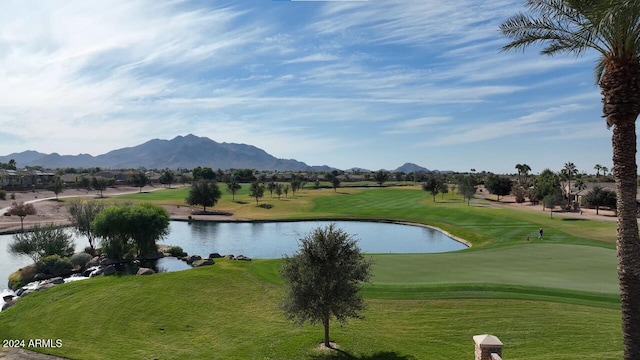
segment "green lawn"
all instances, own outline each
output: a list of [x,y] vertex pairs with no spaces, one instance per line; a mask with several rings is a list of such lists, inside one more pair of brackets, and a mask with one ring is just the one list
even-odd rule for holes
[[323,339],[321,326],[296,327],[285,321],[277,307],[282,291],[280,286],[263,280],[247,268],[260,267],[260,262],[240,263],[221,260],[212,267],[144,277],[99,278],[57,287],[22,300],[8,311],[0,313],[0,332],[4,338],[53,338],[63,340],[63,348],[39,350],[75,359],[227,359],[321,359],[325,358],[366,359],[459,359],[471,357],[473,350],[472,335],[494,333],[506,344],[505,354],[510,359],[617,359],[621,356],[619,310],[549,302],[499,299],[407,300],[368,299],[364,320],[352,320],[348,326],[332,325],[332,339],[340,344],[342,351],[332,358],[313,349]]
[[[470,241],[474,247],[457,253],[374,255],[373,280],[362,289],[369,307],[364,319],[351,321],[347,327],[332,326],[332,339],[340,344],[342,352],[326,355],[313,349],[323,339],[321,326],[293,327],[276,308],[283,290],[278,274],[279,259],[240,263],[221,260],[212,267],[144,277],[100,278],[62,286],[30,296],[0,315],[0,334],[4,338],[59,338],[64,341],[61,349],[38,349],[76,359],[138,358],[177,359],[187,358],[272,359],[460,359],[473,357],[472,335],[492,333],[505,342],[505,359],[620,359],[622,351],[615,253],[615,222],[550,218],[547,213],[504,209],[486,200],[475,200],[469,206],[451,193],[434,203],[430,195],[416,187],[357,189],[308,189],[287,198],[271,198],[268,193],[260,202],[271,207],[257,207],[245,184],[234,200],[226,192],[215,209],[233,211],[238,217],[250,219],[379,219],[431,224]],[[188,189],[181,188],[124,196],[123,200],[181,204]],[[545,228],[545,241],[536,240],[538,228]]]

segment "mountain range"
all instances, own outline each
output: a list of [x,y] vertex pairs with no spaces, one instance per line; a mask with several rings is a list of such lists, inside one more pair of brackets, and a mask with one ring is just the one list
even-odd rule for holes
[[[261,149],[251,145],[232,143],[219,143],[206,137],[200,137],[190,134],[185,136],[178,136],[171,140],[154,139],[137,146],[118,149],[96,156],[85,154],[74,155],[46,154],[31,150],[4,156],[0,156],[0,162],[8,163],[13,158],[19,167],[34,166],[41,166],[48,169],[63,168],[85,168],[98,167],[112,169],[142,168],[155,169],[171,168],[169,169],[185,168],[189,169],[199,166],[217,169],[246,168],[260,170],[297,171],[330,171],[335,169],[327,165],[317,166],[311,166],[293,159],[280,159],[273,156]],[[413,172],[430,171],[425,168],[410,163],[406,163],[395,171]]]

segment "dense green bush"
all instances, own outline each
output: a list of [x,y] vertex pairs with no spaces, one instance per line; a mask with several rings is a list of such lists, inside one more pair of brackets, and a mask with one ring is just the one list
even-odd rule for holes
[[161,206],[145,203],[129,206],[114,206],[106,208],[97,214],[91,225],[93,233],[102,239],[102,252],[112,259],[124,259],[139,256],[145,253],[157,251],[156,240],[163,238],[169,233],[169,213]]
[[88,262],[92,259],[91,255],[85,252],[80,252],[82,253],[77,253],[71,256],[69,260],[74,266],[79,266],[82,268],[84,268]]
[[0,200],[6,200],[6,194],[7,194],[5,190],[0,189]]
[[180,257],[185,256],[188,254],[187,253],[183,251],[183,249],[179,246],[170,246],[165,249],[165,252],[169,254],[174,257]]
[[41,258],[38,262],[37,265],[37,270],[42,273],[54,275],[64,275],[70,273],[73,268],[73,265],[69,259],[69,258],[58,256],[60,255],[52,255]]

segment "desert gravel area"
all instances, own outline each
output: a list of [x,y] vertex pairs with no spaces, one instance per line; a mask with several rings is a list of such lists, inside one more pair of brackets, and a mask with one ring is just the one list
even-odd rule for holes
[[[7,192],[7,200],[0,200],[0,233],[7,233],[19,231],[21,229],[20,218],[16,216],[3,216],[14,201],[19,202],[32,203],[36,209],[37,215],[30,215],[24,218],[24,226],[27,228],[36,224],[44,224],[53,223],[59,225],[69,224],[68,213],[64,202],[59,202],[55,201],[55,193],[44,190],[35,192],[15,192],[15,200],[10,198],[12,192]],[[192,208],[188,206],[184,206],[166,205],[165,207],[173,220],[186,220],[190,214],[194,220],[219,220],[232,221],[237,219],[232,216],[220,216],[212,215],[202,216],[192,213],[192,209],[197,212],[201,208]],[[95,191],[87,191],[83,189],[67,189],[58,196],[59,199],[79,198],[98,198],[98,193]],[[130,193],[137,193],[141,191],[138,187],[123,186],[113,188],[109,188],[103,192],[103,197],[107,198]],[[141,192],[149,192],[164,189],[160,186],[148,186],[143,188]]]

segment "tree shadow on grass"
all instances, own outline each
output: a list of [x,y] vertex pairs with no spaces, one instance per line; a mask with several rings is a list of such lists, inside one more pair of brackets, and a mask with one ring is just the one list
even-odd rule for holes
[[569,218],[563,218],[562,221],[586,221],[589,219],[585,219]]
[[416,360],[414,356],[400,354],[394,351],[383,351],[372,354],[371,355],[355,356],[345,351],[339,349],[335,349],[332,351],[313,356],[312,355],[312,359],[323,360],[347,359],[362,360]]
[[273,206],[272,204],[262,204],[258,205],[258,207],[266,209],[270,209],[274,207]]
[[248,202],[244,201],[236,200],[238,201],[233,201],[234,203],[241,204],[241,205],[248,204]]

